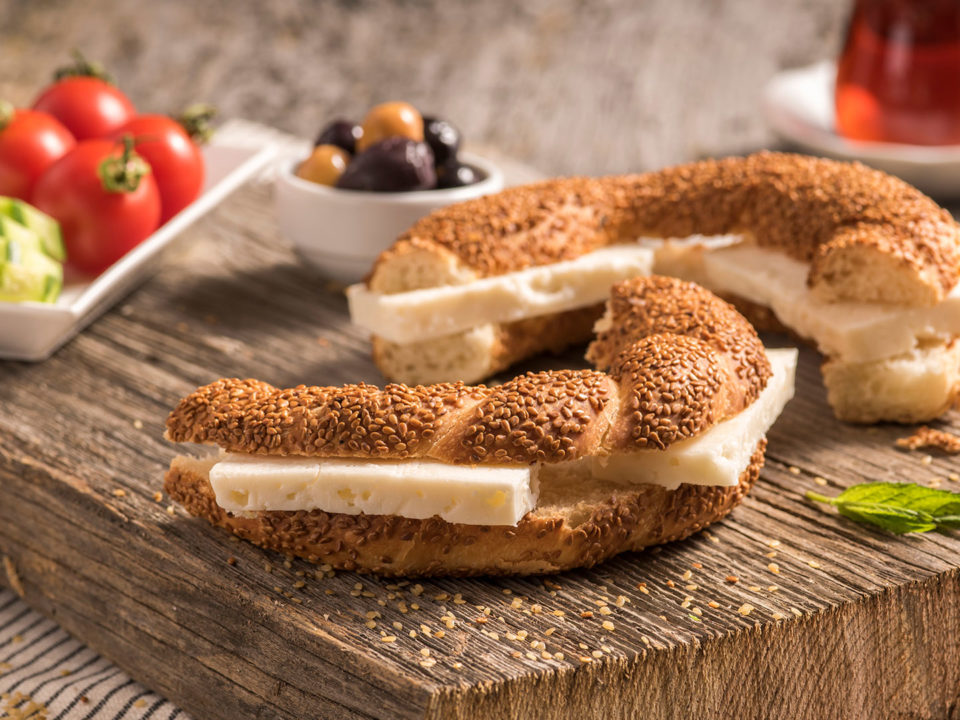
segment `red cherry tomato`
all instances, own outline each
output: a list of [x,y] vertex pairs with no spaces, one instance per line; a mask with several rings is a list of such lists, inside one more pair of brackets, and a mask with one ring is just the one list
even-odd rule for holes
[[45,113],[23,109],[16,109],[5,103],[0,103],[0,195],[15,197],[29,202],[35,182],[48,167],[74,147],[75,140],[68,130],[55,118]]
[[140,115],[123,125],[114,136],[118,138],[131,134],[136,140],[136,152],[147,160],[150,165],[160,193],[162,209],[161,224],[167,221],[192,202],[200,194],[204,179],[204,159],[200,149],[178,122],[164,115]]
[[33,104],[33,109],[46,112],[56,117],[74,136],[79,141],[107,136],[135,116],[136,112],[132,103],[118,88],[99,78],[87,76],[71,76],[58,80],[44,90]]
[[68,264],[85,273],[96,274],[104,270],[150,235],[160,224],[160,198],[156,183],[146,162],[132,150],[132,142],[127,145],[109,140],[90,140],[82,142],[49,168],[35,185],[33,204],[59,221],[66,245]]

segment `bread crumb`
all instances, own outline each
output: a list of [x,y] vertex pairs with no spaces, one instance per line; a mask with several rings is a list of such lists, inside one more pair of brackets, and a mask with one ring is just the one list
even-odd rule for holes
[[[944,431],[931,428],[927,426],[921,426],[913,435],[895,440],[895,446],[911,450],[916,450],[920,448],[934,448],[948,454],[955,454],[960,453],[960,436]],[[933,459],[926,455],[921,461],[925,464],[929,464]]]
[[745,603],[738,608],[738,613],[744,616],[749,616],[755,608],[748,603]]
[[156,492],[155,492],[153,496],[153,500],[158,503],[162,502],[163,498],[163,496],[162,492],[158,491]]

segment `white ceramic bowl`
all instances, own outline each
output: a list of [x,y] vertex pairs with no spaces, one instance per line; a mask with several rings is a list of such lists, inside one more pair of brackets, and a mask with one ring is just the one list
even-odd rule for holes
[[300,255],[327,276],[346,282],[355,282],[368,273],[376,257],[393,243],[398,236],[422,217],[438,208],[500,191],[503,187],[503,176],[498,167],[489,161],[468,153],[460,153],[462,161],[479,169],[486,176],[479,183],[456,188],[390,193],[344,190],[318,184],[301,179],[294,174],[302,159],[284,163],[278,171],[275,192],[275,207],[281,233],[292,242]]

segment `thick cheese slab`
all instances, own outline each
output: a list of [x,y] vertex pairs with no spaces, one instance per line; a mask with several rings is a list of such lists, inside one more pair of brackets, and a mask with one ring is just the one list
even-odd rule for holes
[[703,262],[710,289],[719,292],[730,292],[771,309],[782,322],[800,335],[812,339],[823,353],[853,363],[873,361],[913,351],[923,339],[945,341],[960,332],[960,286],[955,287],[941,303],[931,307],[910,307],[877,303],[837,302],[827,303],[817,299],[807,286],[808,264],[792,259],[782,252],[748,245],[740,245],[704,253]]
[[321,510],[333,513],[391,515],[420,519],[436,515],[450,522],[480,525],[515,525],[537,503],[536,469],[526,466],[483,466],[451,465],[428,460],[384,461],[353,459],[290,457],[268,457],[255,455],[227,454],[210,469],[210,481],[219,505],[230,512]]
[[758,398],[746,409],[732,418],[718,424],[699,436],[672,444],[666,451],[646,451],[592,458],[592,473],[595,477],[620,482],[632,481],[660,485],[668,489],[676,489],[681,483],[715,486],[737,486],[741,474],[747,467],[758,442],[773,424],[793,395],[798,352],[794,349],[768,350],[773,375]]
[[451,285],[393,294],[372,293],[364,284],[353,285],[346,290],[352,322],[391,342],[405,344],[453,334],[486,324],[510,322],[541,315],[557,313],[602,302],[609,296],[611,285],[628,278],[650,274],[653,263],[653,250],[631,245],[621,245],[598,250],[569,261],[534,267],[513,273],[475,280],[461,285]]

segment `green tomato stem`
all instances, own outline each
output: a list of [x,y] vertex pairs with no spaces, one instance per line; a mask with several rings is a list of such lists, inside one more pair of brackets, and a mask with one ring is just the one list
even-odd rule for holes
[[129,134],[122,137],[123,151],[120,156],[110,155],[100,163],[98,170],[104,190],[110,193],[126,193],[136,191],[143,177],[151,171],[149,164],[133,150],[137,141]]
[[70,53],[74,59],[73,65],[67,65],[57,69],[54,74],[54,82],[71,77],[93,77],[112,84],[113,80],[101,63],[94,61],[90,61],[76,48]]

